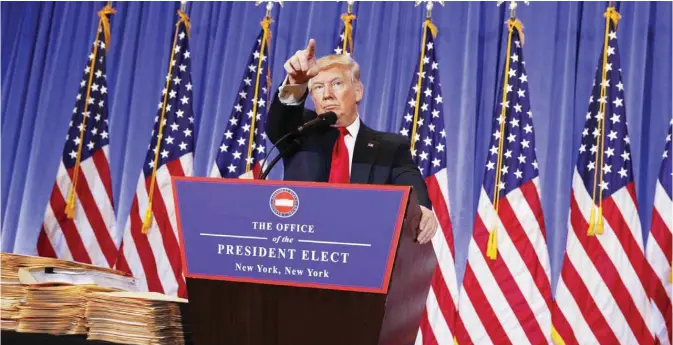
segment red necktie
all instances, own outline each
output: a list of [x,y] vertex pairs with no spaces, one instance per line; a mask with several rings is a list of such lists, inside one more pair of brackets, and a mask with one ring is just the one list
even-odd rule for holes
[[348,133],[348,130],[344,127],[338,127],[339,135],[333,148],[330,172],[328,183],[349,183],[350,179],[349,165],[350,163],[349,154],[345,142],[345,137]]

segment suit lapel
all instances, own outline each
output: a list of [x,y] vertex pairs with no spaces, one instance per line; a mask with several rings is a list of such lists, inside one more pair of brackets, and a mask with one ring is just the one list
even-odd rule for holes
[[375,139],[372,130],[367,127],[361,121],[360,125],[360,129],[355,143],[351,171],[350,182],[356,184],[366,184],[370,183],[370,172],[377,155],[379,144]]

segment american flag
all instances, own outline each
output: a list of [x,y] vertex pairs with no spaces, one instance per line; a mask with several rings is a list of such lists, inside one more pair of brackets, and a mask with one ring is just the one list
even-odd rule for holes
[[418,344],[453,344],[457,294],[458,290],[454,265],[454,251],[453,234],[450,220],[446,152],[446,134],[444,122],[442,94],[434,38],[437,30],[429,20],[424,23],[423,43],[421,55],[408,97],[408,104],[405,108],[405,115],[402,122],[400,133],[410,138],[412,156],[426,182],[434,213],[441,227],[432,241],[438,264],[432,279],[431,286],[416,342]]
[[[354,43],[353,37],[354,33],[353,20],[357,19],[354,14],[350,13],[344,13],[341,17],[344,25],[336,39],[334,54],[341,55],[343,54],[350,55],[353,53]],[[352,5],[349,4],[349,8],[352,9]]]
[[109,40],[109,15],[116,12],[109,5],[98,12],[100,18],[96,37],[86,65],[67,133],[58,171],[37,243],[37,251],[40,256],[54,257],[108,267],[112,267],[115,262],[121,235],[116,228],[108,157],[109,153],[108,92],[106,77],[106,56]]
[[618,50],[616,27],[619,15],[612,6],[605,13],[605,35],[601,45],[601,51],[578,155],[573,177],[566,251],[557,288],[553,313],[554,339],[557,343],[574,344],[654,344],[654,339],[647,325],[649,302],[646,286],[651,284],[651,275],[647,275],[649,267],[645,259],[632,170],[632,161],[624,102],[624,88]]
[[192,89],[190,66],[189,33],[189,18],[184,12],[179,11],[180,18],[175,28],[168,73],[154,122],[153,131],[129,216],[126,223],[122,246],[117,264],[118,269],[130,273],[135,277],[144,282],[142,287],[150,291],[186,297],[186,288],[181,263],[175,210],[171,180],[171,176],[191,176],[193,171],[194,121]]
[[472,237],[468,250],[468,260],[459,300],[459,313],[466,332],[458,335],[458,344],[548,344],[551,340],[551,305],[550,268],[543,215],[540,199],[539,173],[535,147],[535,141],[528,80],[523,53],[523,36],[519,19],[509,19],[507,53],[502,76],[503,80],[499,85],[498,104],[495,109],[492,134]]
[[[672,128],[670,125],[666,140],[665,149],[655,192],[654,206],[651,226],[646,248],[646,257],[656,276],[649,283],[651,303],[651,328],[660,344],[672,344],[671,335],[672,320],[671,299],[671,268],[673,217],[672,184],[673,180],[672,165]],[[673,125],[673,119],[670,124]]]
[[258,35],[248,60],[236,100],[225,130],[217,156],[211,171],[210,177],[243,178],[256,178],[259,174],[261,165],[265,155],[267,137],[264,131],[264,125],[269,102],[269,94],[268,89],[271,84],[268,55],[271,32],[269,28],[270,19],[265,19],[262,23],[262,29]]

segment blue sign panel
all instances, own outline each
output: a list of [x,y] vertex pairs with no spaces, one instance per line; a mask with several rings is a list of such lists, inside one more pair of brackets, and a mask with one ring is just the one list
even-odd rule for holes
[[362,185],[337,185],[333,184],[200,178],[174,178],[174,188],[185,277],[199,278],[380,293],[386,293],[410,187]]

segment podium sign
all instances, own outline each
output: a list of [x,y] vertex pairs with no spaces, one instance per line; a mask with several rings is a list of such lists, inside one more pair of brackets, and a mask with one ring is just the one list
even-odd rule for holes
[[[186,177],[173,178],[180,243],[185,277],[244,282],[387,294],[392,269],[410,189],[404,186],[342,185],[281,181],[267,181]],[[391,217],[372,217],[373,208],[379,214],[398,215]]]

